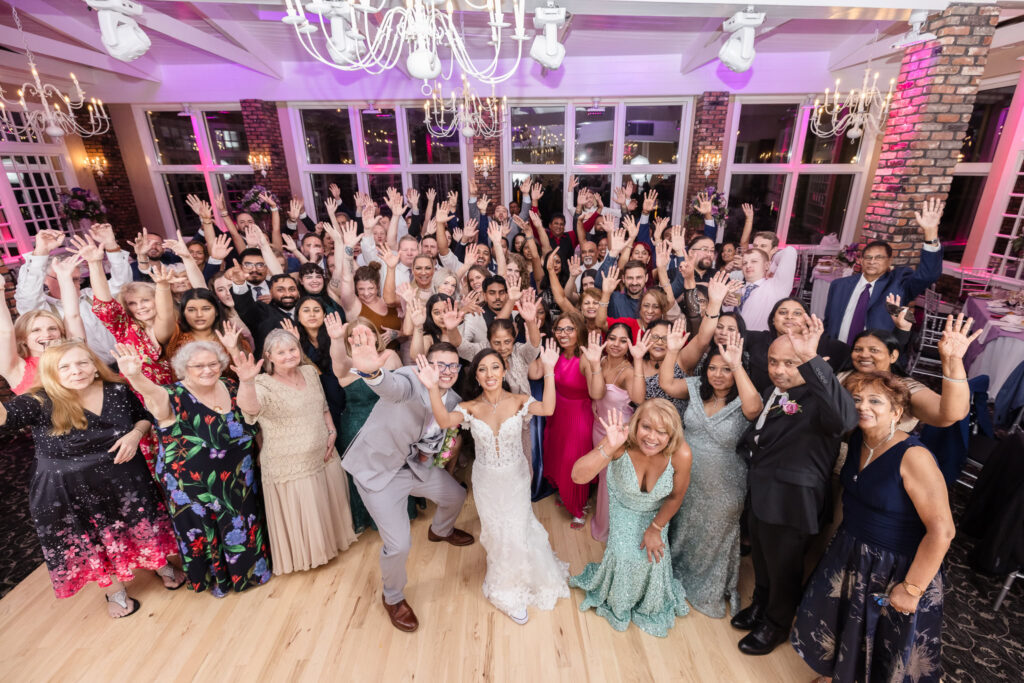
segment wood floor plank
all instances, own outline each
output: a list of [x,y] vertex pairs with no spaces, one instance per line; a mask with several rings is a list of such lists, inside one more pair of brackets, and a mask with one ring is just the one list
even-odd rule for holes
[[[0,601],[0,655],[5,681],[84,680],[211,681],[220,680],[305,681],[331,680],[410,681],[614,681],[645,683],[653,681],[810,681],[815,675],[786,644],[767,657],[745,657],[735,647],[741,635],[724,620],[710,619],[696,612],[677,620],[667,639],[653,638],[633,626],[621,634],[592,611],[579,612],[582,595],[577,589],[550,612],[531,611],[529,623],[521,627],[493,608],[480,591],[487,561],[480,543],[464,548],[426,541],[429,517],[422,514],[413,522],[407,598],[422,622],[418,632],[406,635],[392,628],[380,603],[379,536],[370,530],[331,563],[307,572],[273,577],[267,585],[220,599],[186,590],[166,591],[153,572],[139,572],[128,593],[142,601],[140,612],[117,622],[106,617],[102,590],[92,584],[70,600],[55,600],[45,567],[40,567]],[[567,513],[550,498],[535,504],[535,512],[548,531],[553,546],[574,574],[601,557],[604,548],[585,531],[570,530]],[[478,535],[479,521],[470,495],[458,526]],[[740,587],[748,596],[752,585],[749,562],[743,562]]]

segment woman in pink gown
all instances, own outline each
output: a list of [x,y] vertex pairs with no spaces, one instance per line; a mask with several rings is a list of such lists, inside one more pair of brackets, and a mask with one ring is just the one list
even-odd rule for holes
[[[585,321],[577,311],[565,311],[553,323],[554,336],[561,352],[554,370],[556,394],[556,406],[554,414],[548,418],[544,435],[543,470],[545,478],[557,489],[562,503],[573,517],[571,527],[581,529],[584,523],[584,509],[589,493],[589,484],[574,484],[571,478],[571,471],[576,461],[592,449],[592,436],[594,420],[588,383],[603,383],[597,372],[591,372],[591,363],[581,356],[581,338],[586,329]],[[600,349],[599,336],[597,342]]]
[[[632,343],[632,330],[626,323],[618,322],[609,327],[604,345],[604,356],[598,363],[604,383],[600,391],[591,394],[594,417],[607,416],[610,411],[619,410],[626,422],[634,412],[632,404],[640,404],[645,398],[645,385],[643,367],[643,358],[649,345],[643,340],[636,344]],[[603,543],[607,541],[609,505],[605,469],[599,474],[595,513],[591,520],[591,532],[594,539]],[[593,423],[593,448],[605,438],[605,431],[600,421],[595,419]]]

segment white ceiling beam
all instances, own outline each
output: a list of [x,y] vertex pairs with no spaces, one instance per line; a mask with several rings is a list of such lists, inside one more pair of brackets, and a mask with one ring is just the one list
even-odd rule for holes
[[278,70],[267,65],[250,50],[240,47],[229,41],[209,34],[184,22],[145,6],[142,14],[135,18],[140,25],[174,39],[199,50],[209,53],[279,80],[281,76]]
[[[249,54],[275,76],[280,78],[280,64],[270,60],[253,50],[260,50],[260,43],[245,27],[243,22],[256,20],[247,8],[232,5],[218,4],[205,4],[195,9],[206,17],[206,21],[223,35]],[[264,56],[267,51],[261,51]]]
[[[25,39],[34,53],[45,55],[66,61],[96,68],[136,78],[159,82],[159,78],[127,63],[116,59],[104,52],[99,52],[73,45],[66,42],[25,32]],[[22,37],[15,27],[0,26],[0,44],[10,46],[19,51],[22,43]]]
[[[23,14],[29,15],[32,19],[79,43],[83,48],[95,51],[99,54],[107,54],[101,47],[99,26],[95,18],[91,22],[68,14],[66,7],[62,9],[58,7],[50,0],[6,0],[9,4],[14,6]],[[150,76],[149,80],[159,81],[161,72],[159,63],[151,57],[145,55],[131,62],[132,67]],[[119,60],[115,60],[119,64],[129,64]]]
[[[721,38],[725,35],[720,22],[717,29],[707,40],[704,45],[689,55],[684,55],[684,61],[682,66],[681,73],[685,74],[693,71],[718,58],[718,54],[722,44]],[[769,17],[762,26],[758,27],[755,34],[755,44],[763,38],[779,29],[791,20],[789,19],[773,19]]]

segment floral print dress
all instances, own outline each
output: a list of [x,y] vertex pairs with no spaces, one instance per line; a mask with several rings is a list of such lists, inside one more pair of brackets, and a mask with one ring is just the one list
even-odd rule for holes
[[231,591],[239,592],[269,580],[271,575],[269,549],[256,471],[253,427],[247,425],[236,404],[237,382],[221,378],[231,396],[231,407],[228,413],[218,413],[197,400],[181,382],[165,387],[176,419],[172,425],[157,428],[160,439],[160,455],[157,461],[157,479],[165,489],[189,587],[198,592],[209,589],[214,596],[222,597]]
[[85,411],[86,429],[73,429],[66,435],[52,435],[51,404],[45,394],[19,396],[5,404],[8,414],[6,425],[9,429],[32,428],[35,446],[35,459],[29,490],[29,508],[57,598],[70,597],[93,580],[103,587],[112,586],[112,579],[131,581],[134,567],[154,570],[166,565],[166,556],[177,552],[173,529],[161,495],[143,461],[137,456],[122,464],[114,464],[114,454],[107,451],[139,421],[152,419],[126,385],[109,383],[103,386],[103,400],[100,415]]
[[[159,385],[169,384],[172,380],[170,364],[160,345],[154,341],[142,326],[129,316],[123,307],[117,300],[103,301],[93,298],[92,311],[111,333],[117,343],[122,343],[133,347],[138,350],[142,359],[142,373],[146,378]],[[158,448],[156,431],[152,430],[140,442],[140,449],[151,472],[155,471],[155,460]],[[135,393],[143,401],[142,395]]]

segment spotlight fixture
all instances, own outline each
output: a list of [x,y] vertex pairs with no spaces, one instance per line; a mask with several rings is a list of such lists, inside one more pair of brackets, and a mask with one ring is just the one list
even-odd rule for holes
[[147,52],[151,45],[151,41],[134,18],[142,14],[143,8],[140,4],[131,0],[85,0],[88,6],[97,11],[102,41],[108,53],[117,59],[128,62],[137,59]]
[[764,23],[765,13],[758,13],[753,11],[753,6],[748,6],[746,11],[741,11],[736,13],[722,24],[722,30],[731,34],[719,51],[719,58],[724,65],[731,70],[738,73],[747,71],[751,66],[755,55],[754,44],[756,29]]
[[535,8],[533,23],[535,29],[543,30],[543,36],[536,36],[530,50],[530,57],[547,69],[556,70],[562,65],[566,52],[565,47],[558,42],[558,31],[566,22],[566,9],[562,7],[557,7],[552,0],[547,0],[546,6]]
[[83,164],[84,167],[98,177],[103,177],[108,165],[104,156],[99,155],[92,157],[87,157]]
[[922,33],[921,30],[929,14],[928,10],[913,10],[908,20],[911,29],[905,33],[895,37],[894,41],[891,45],[891,49],[899,49],[923,42],[936,39],[936,35],[932,33]]

